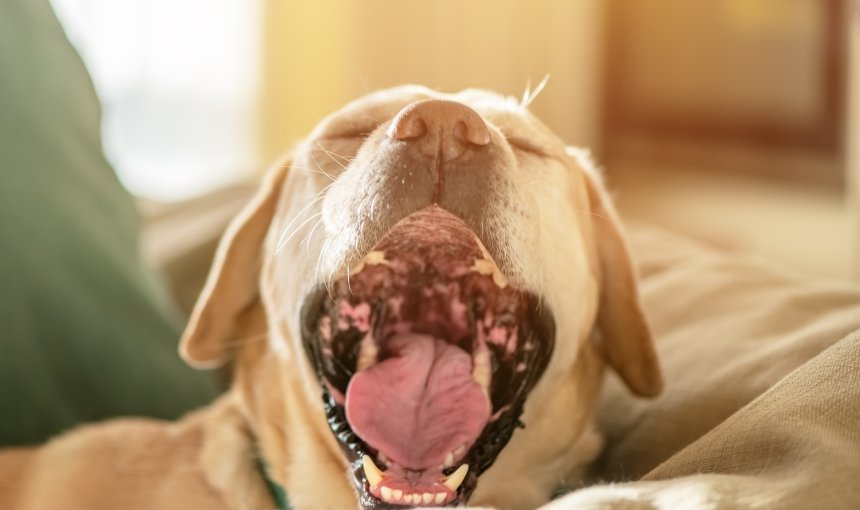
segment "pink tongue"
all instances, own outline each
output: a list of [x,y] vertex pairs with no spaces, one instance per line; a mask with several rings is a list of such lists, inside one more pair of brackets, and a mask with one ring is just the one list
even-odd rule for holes
[[415,334],[400,334],[390,339],[388,345],[397,354],[353,376],[348,386],[345,405],[347,419],[354,432],[365,442],[402,467],[416,470],[442,466],[447,454],[465,443],[471,445],[478,437],[489,418],[489,404],[481,388],[471,377],[472,361],[470,354],[455,346],[427,335]]

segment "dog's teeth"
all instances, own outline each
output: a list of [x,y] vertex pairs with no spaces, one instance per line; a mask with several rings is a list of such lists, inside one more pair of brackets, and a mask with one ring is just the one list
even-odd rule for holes
[[454,454],[453,452],[449,452],[446,456],[444,461],[443,468],[448,468],[452,466],[453,466],[454,460]]
[[490,370],[483,366],[476,366],[473,371],[473,379],[483,388],[488,387],[490,382]]
[[359,273],[367,266],[373,266],[386,263],[385,252],[376,250],[378,251],[370,251],[359,263],[350,270],[350,275],[353,276]]
[[468,464],[463,464],[442,483],[452,492],[456,492],[459,487],[462,483],[466,476],[469,468]]
[[381,491],[382,499],[386,501],[391,501],[393,493],[392,489],[386,486],[382,486]]
[[446,497],[446,494],[442,492],[438,493],[436,493],[435,498],[435,503],[437,504],[441,504],[445,501]]
[[406,494],[403,498],[404,502],[408,503],[406,504],[411,504],[413,501],[413,494]]
[[382,251],[376,250],[368,253],[364,258],[364,262],[369,265],[378,265],[386,262],[385,253]]
[[393,492],[393,498],[396,500],[401,500],[403,496],[403,491],[399,489],[395,489]]
[[364,455],[362,461],[365,475],[370,486],[373,487],[377,485],[382,481],[383,473],[374,463],[369,455]]
[[489,256],[486,252],[484,253],[485,259],[476,259],[471,269],[471,270],[483,275],[490,275],[492,278],[495,285],[500,288],[505,288],[508,284],[506,277],[501,272],[497,265]]
[[427,504],[431,503],[434,499],[434,494],[427,492],[423,494],[423,501],[426,505]]
[[375,343],[371,334],[369,332],[366,338],[361,341],[359,354],[356,363],[356,370],[360,372],[369,368],[375,364],[377,360],[378,348]]
[[491,377],[491,365],[489,351],[485,348],[478,350],[473,356],[473,367],[472,378],[480,385],[486,396],[489,396],[489,389]]

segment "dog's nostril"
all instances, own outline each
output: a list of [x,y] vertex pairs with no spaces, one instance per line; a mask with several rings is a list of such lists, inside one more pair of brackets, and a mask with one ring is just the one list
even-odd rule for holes
[[388,132],[388,136],[397,140],[413,140],[421,138],[429,131],[438,132],[440,137],[452,137],[458,140],[477,146],[485,146],[491,142],[491,136],[487,125],[478,113],[464,104],[453,101],[443,100],[427,100],[411,104],[400,111],[393,120]]
[[490,134],[482,120],[480,126],[470,125],[466,121],[461,121],[454,127],[454,136],[463,141],[479,146],[484,146],[490,144]]
[[407,140],[421,138],[427,132],[427,125],[421,117],[415,116],[411,116],[404,119],[400,122],[394,122],[389,131],[389,137],[399,140]]

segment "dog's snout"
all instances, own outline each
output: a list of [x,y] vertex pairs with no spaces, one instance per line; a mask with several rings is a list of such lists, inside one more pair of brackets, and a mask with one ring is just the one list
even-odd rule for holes
[[452,159],[473,146],[483,147],[491,143],[491,136],[487,125],[478,113],[464,104],[447,100],[427,100],[410,104],[401,110],[394,118],[388,131],[388,136],[393,139],[413,142],[428,152],[436,152],[440,147],[445,154],[445,159]]
[[376,204],[386,204],[375,215],[375,229],[368,239],[386,231],[403,218],[416,211],[434,204],[462,219],[471,228],[481,232],[481,240],[488,249],[495,250],[496,240],[483,235],[484,225],[491,221],[488,216],[493,204],[502,199],[509,155],[500,136],[494,144],[492,131],[494,127],[484,120],[478,112],[465,104],[450,100],[424,100],[404,106],[392,119],[378,140],[375,136],[358,157],[359,164],[372,176],[366,181],[372,184],[365,192],[371,208]]

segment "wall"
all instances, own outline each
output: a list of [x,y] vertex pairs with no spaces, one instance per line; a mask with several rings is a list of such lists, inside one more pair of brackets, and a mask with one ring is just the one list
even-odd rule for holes
[[[858,147],[857,54],[851,67],[845,53],[846,34],[852,30],[856,45],[858,20],[842,10],[848,3],[837,0],[798,0],[786,8],[780,0],[725,0],[701,3],[678,0],[656,0],[644,7],[639,3],[616,0],[610,13],[611,28],[609,41],[627,52],[610,51],[607,102],[607,163],[609,176],[622,212],[731,250],[756,253],[813,276],[860,280],[860,227],[857,204]],[[853,115],[846,115],[844,72],[853,73]],[[845,117],[853,130],[845,135]],[[610,122],[618,116],[627,122]]]
[[598,141],[598,89],[602,2],[598,0],[554,0],[523,2],[518,0],[424,0],[420,1],[374,0],[351,2],[324,0],[264,0],[265,59],[262,102],[262,154],[271,159],[305,134],[324,115],[368,91],[404,83],[419,83],[448,92],[470,87],[488,88],[520,97],[529,78],[533,86],[549,73],[552,79],[531,109],[570,143],[594,147]]

